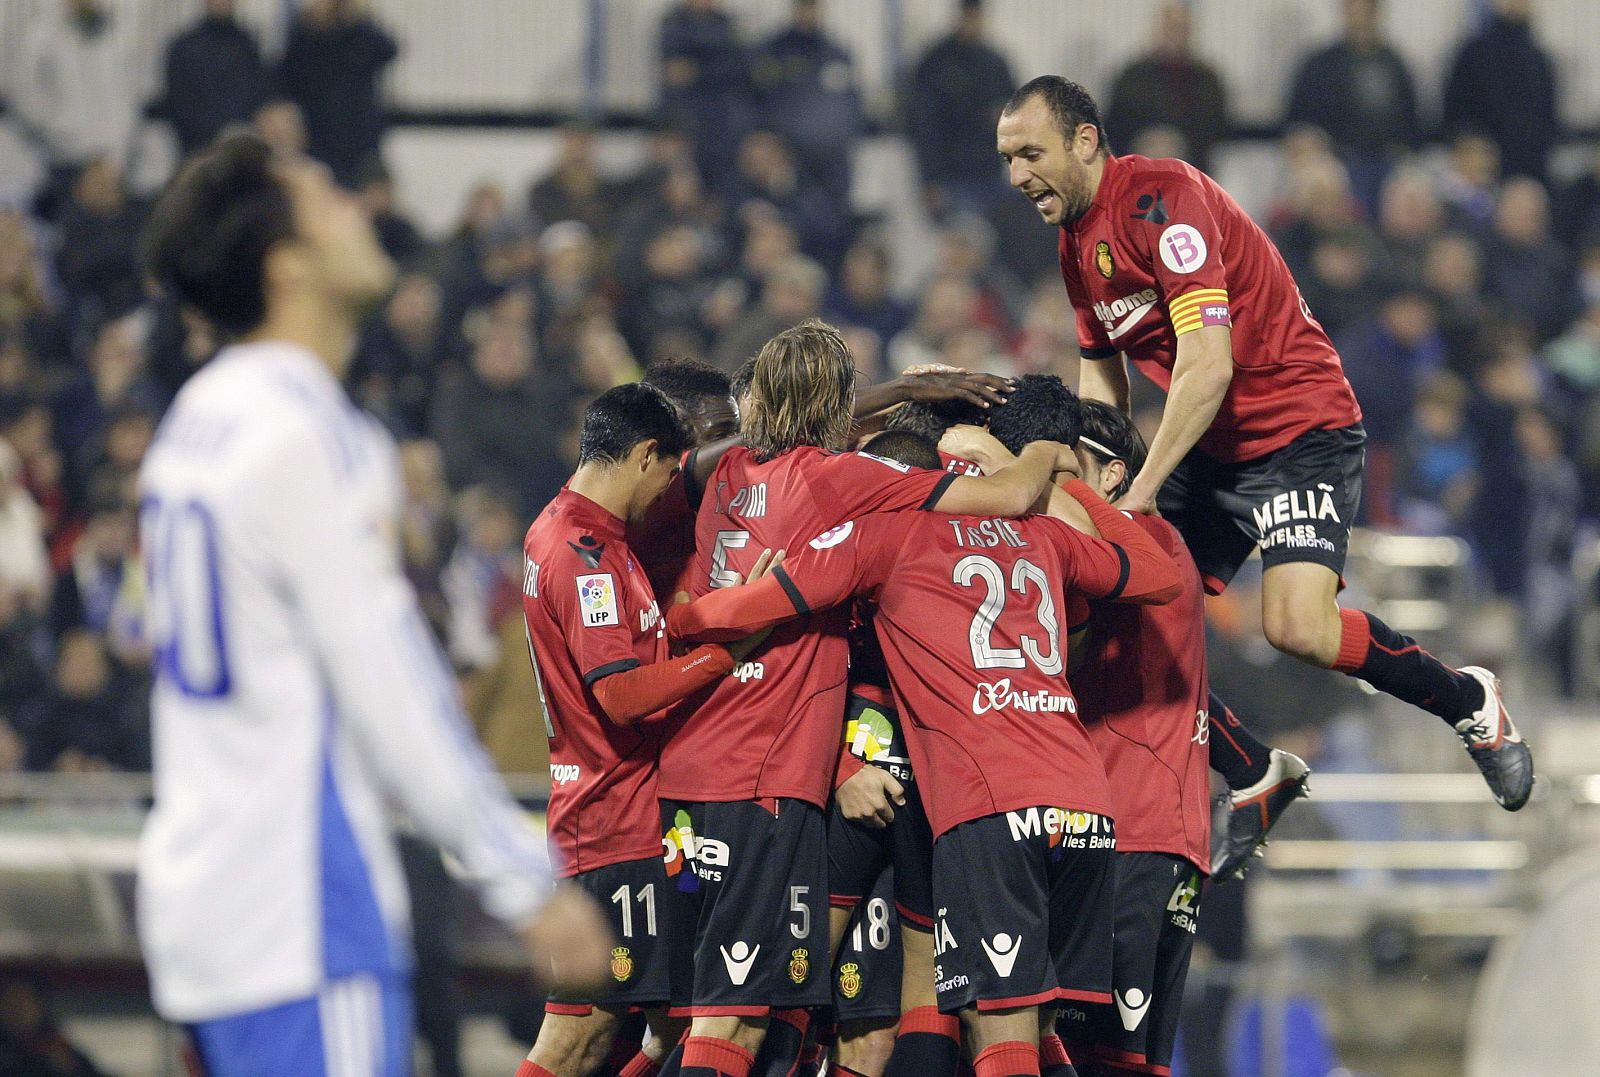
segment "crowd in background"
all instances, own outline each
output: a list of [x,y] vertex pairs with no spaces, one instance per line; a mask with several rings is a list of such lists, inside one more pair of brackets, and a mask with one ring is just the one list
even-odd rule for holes
[[[852,146],[869,131],[849,53],[823,32],[817,4],[796,0],[791,25],[767,41],[749,41],[715,0],[684,0],[660,26],[661,97],[644,168],[624,176],[600,170],[592,128],[563,128],[557,165],[525,191],[479,186],[448,237],[425,237],[404,217],[380,154],[385,123],[379,76],[398,48],[358,0],[305,0],[280,57],[265,58],[226,0],[206,0],[206,16],[170,43],[160,92],[145,96],[123,81],[114,11],[95,0],[62,0],[56,17],[33,22],[3,89],[9,118],[32,139],[48,168],[33,199],[0,210],[0,769],[145,769],[149,662],[138,555],[135,477],[167,402],[219,343],[209,330],[142,285],[136,245],[149,206],[131,194],[122,169],[143,109],[169,123],[183,152],[198,150],[228,125],[249,124],[276,146],[317,156],[366,203],[403,275],[359,338],[348,387],[401,440],[406,504],[401,536],[406,562],[492,748],[508,770],[537,769],[543,750],[525,734],[533,701],[517,624],[520,534],[574,466],[574,419],[592,396],[665,357],[698,356],[730,371],[776,331],[817,314],[844,327],[865,379],[927,361],[998,372],[1056,371],[1076,383],[1075,323],[1054,265],[1054,237],[1004,181],[993,151],[993,120],[1019,79],[986,39],[982,3],[961,0],[951,30],[906,72],[899,122],[914,151],[938,250],[934,272],[909,296],[891,290],[893,244],[850,204]],[[1528,31],[1528,3],[1503,0],[1451,67],[1441,117],[1419,115],[1412,74],[1379,30],[1375,0],[1348,0],[1344,36],[1304,58],[1284,109],[1279,197],[1265,219],[1316,315],[1340,347],[1370,434],[1363,523],[1467,539],[1487,587],[1524,607],[1530,648],[1566,638],[1574,602],[1569,565],[1576,526],[1600,508],[1600,165],[1568,183],[1550,178],[1550,151],[1564,139],[1551,64]],[[1120,73],[1104,103],[1113,148],[1211,163],[1231,133],[1222,79],[1191,47],[1186,6],[1164,7],[1149,50]]]

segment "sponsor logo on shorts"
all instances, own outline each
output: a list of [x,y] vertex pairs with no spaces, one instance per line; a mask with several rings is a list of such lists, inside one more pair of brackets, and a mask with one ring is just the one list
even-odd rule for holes
[[1077,703],[1071,695],[1059,695],[1043,689],[1028,691],[1015,691],[1009,678],[1004,678],[996,682],[986,682],[975,685],[971,712],[978,717],[992,711],[1007,709],[1027,713],[1077,713]]
[[1131,1033],[1140,1026],[1150,1006],[1151,999],[1140,987],[1133,987],[1121,992],[1112,992],[1123,1028]]
[[[696,836],[687,810],[678,810],[674,818],[674,824],[662,838],[665,873],[676,881],[681,892],[697,893],[701,881],[715,882],[722,879],[723,870],[730,865],[730,848],[724,841]],[[686,864],[690,870],[684,871]]]
[[752,680],[763,680],[765,672],[764,664],[759,662],[747,661],[737,664],[729,675],[744,684]]
[[844,963],[840,968],[838,980],[838,989],[841,996],[847,1000],[852,1000],[860,994],[863,984],[859,965],[854,962]]
[[1020,935],[1014,939],[1004,932],[995,934],[993,941],[981,938],[982,948],[1000,978],[1009,978],[1013,971],[1023,941]]
[[558,787],[571,783],[579,781],[581,777],[581,767],[576,764],[550,764],[550,770],[552,784]]
[[934,934],[935,956],[941,956],[948,950],[958,949],[959,947],[947,923],[948,910],[944,907],[937,910],[937,919]]
[[610,966],[612,977],[618,982],[624,982],[632,977],[634,969],[634,962],[628,947],[620,946],[611,950],[612,956]]
[[1192,934],[1196,933],[1198,912],[1195,903],[1199,896],[1200,880],[1198,873],[1191,871],[1175,888],[1167,904],[1167,911],[1171,914],[1170,919],[1173,925]]
[[743,986],[746,982],[755,961],[761,950],[760,944],[753,947],[741,940],[735,942],[731,948],[719,946],[730,980],[734,986]]
[[1080,1024],[1086,1024],[1088,1021],[1088,1014],[1085,1010],[1075,1007],[1070,1007],[1058,1011],[1058,1017],[1063,1020],[1069,1021]]
[[1031,807],[1023,810],[1007,811],[1006,817],[1012,840],[1018,842],[1041,836],[1048,836],[1048,847],[1053,849],[1060,845],[1070,849],[1115,849],[1115,840],[1112,825],[1106,818],[1097,814],[1056,807]]
[[1264,550],[1274,547],[1323,549],[1332,552],[1336,547],[1331,540],[1317,533],[1317,524],[1325,520],[1344,526],[1332,497],[1334,486],[1321,482],[1313,489],[1286,491],[1252,509],[1253,517],[1260,535],[1259,546]]
[[936,965],[934,973],[936,993],[947,993],[968,986],[970,979],[964,974],[954,972],[948,980],[944,977],[942,966]]
[[788,974],[791,981],[797,985],[803,984],[807,980],[810,970],[809,953],[807,949],[797,948],[792,951],[788,969]]
[[607,573],[576,576],[576,583],[583,612],[584,627],[613,626],[619,623],[613,577]]

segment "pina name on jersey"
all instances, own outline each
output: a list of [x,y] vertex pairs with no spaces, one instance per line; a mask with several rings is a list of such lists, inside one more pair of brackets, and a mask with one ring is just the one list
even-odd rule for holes
[[974,526],[952,518],[949,523],[953,530],[958,547],[994,548],[1003,545],[1015,548],[1027,547],[1028,543],[1021,535],[1014,522],[1001,519],[987,519]]

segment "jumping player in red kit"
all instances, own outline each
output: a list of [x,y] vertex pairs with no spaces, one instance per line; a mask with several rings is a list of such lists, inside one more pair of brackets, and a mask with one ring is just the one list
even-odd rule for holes
[[[1182,161],[1111,155],[1095,101],[1082,87],[1060,76],[1040,76],[1016,91],[997,124],[997,145],[1013,186],[1031,200],[1045,223],[1058,227],[1062,275],[1077,316],[1082,355],[1080,395],[1127,410],[1129,387],[1124,355],[1169,394],[1145,467],[1117,504],[1139,511],[1156,507],[1184,536],[1210,592],[1218,594],[1255,547],[1264,560],[1263,627],[1273,646],[1310,664],[1341,671],[1442,718],[1457,732],[1502,808],[1517,810],[1528,800],[1534,779],[1531,753],[1505,711],[1496,678],[1482,667],[1451,668],[1368,612],[1340,608],[1337,601],[1351,523],[1359,501],[1365,440],[1359,407],[1333,348],[1268,237],[1212,179]],[[1266,759],[1257,757],[1261,780],[1271,780]]]

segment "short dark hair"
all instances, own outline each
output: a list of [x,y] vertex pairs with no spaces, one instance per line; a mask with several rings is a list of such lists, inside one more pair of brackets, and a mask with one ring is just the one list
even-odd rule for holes
[[1076,446],[1083,420],[1081,402],[1077,395],[1056,375],[1029,374],[1015,380],[1004,403],[991,407],[989,414],[989,430],[1011,453],[1020,453],[1027,444],[1037,441],[1054,441],[1070,446]]
[[755,361],[754,356],[745,360],[735,369],[730,378],[729,391],[732,398],[736,401],[748,393],[754,375]]
[[264,260],[273,246],[295,234],[290,196],[273,167],[273,152],[266,142],[252,133],[227,134],[184,167],[159,201],[143,238],[143,257],[151,275],[182,302],[194,307],[221,332],[234,337],[255,329],[266,316]]
[[941,470],[943,466],[935,442],[920,434],[905,430],[886,430],[873,437],[863,448],[864,452],[914,468],[929,470]]
[[937,444],[947,429],[956,425],[985,425],[986,413],[980,406],[964,401],[942,401],[934,403],[906,402],[891,411],[885,423],[885,430],[913,432]]
[[669,399],[654,387],[641,383],[628,383],[611,388],[594,400],[584,412],[579,442],[579,464],[595,462],[614,463],[621,461],[640,443],[650,439],[657,441],[657,455],[678,457],[690,447],[692,439],[681,415]]
[[1090,93],[1079,84],[1060,75],[1041,75],[1027,82],[1012,95],[1003,110],[1005,114],[1014,113],[1033,97],[1040,97],[1049,109],[1064,137],[1070,145],[1079,126],[1085,123],[1092,124],[1097,131],[1100,152],[1110,153],[1110,145],[1098,106]]
[[730,379],[727,374],[701,359],[689,357],[656,360],[648,365],[641,380],[660,391],[681,411],[687,414],[698,413],[714,402],[725,402],[731,395]]
[[1147,447],[1143,436],[1128,414],[1104,402],[1086,399],[1081,401],[1081,432],[1079,445],[1104,460],[1119,459],[1124,462],[1127,473],[1122,483],[1110,495],[1113,500],[1122,497],[1141,470],[1147,458]]

